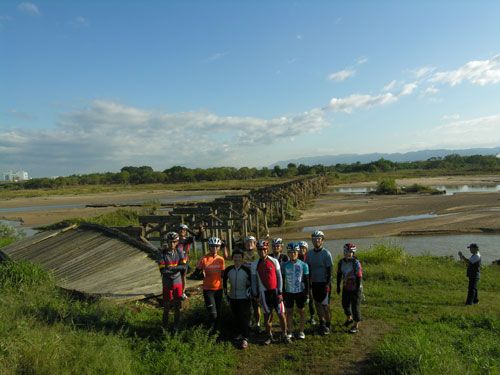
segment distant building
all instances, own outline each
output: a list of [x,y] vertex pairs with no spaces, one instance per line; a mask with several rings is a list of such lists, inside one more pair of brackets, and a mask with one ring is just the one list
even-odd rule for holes
[[10,171],[4,174],[4,180],[7,181],[25,181],[29,179],[29,177],[28,172],[24,171],[20,171],[12,172],[14,171]]

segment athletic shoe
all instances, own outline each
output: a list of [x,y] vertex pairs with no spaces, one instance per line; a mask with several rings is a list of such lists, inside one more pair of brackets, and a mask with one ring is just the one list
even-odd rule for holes
[[351,319],[349,321],[349,319],[345,321],[343,325],[344,327],[348,327],[350,325],[355,321]]
[[243,339],[241,343],[241,348],[243,349],[247,349],[248,345],[248,343],[246,339]]
[[355,327],[352,327],[348,332],[352,334],[354,334],[360,331],[359,330],[359,329]]
[[329,335],[330,333],[330,329],[328,327],[324,326],[322,334],[325,335]]
[[316,323],[316,322],[314,318],[315,317],[311,317],[310,322],[311,325],[315,325]]
[[305,335],[303,331],[300,331],[298,334],[298,339],[302,339],[301,340],[305,339]]
[[289,339],[292,339],[293,337],[293,333],[289,331],[288,331],[286,335]]
[[254,327],[254,331],[258,334],[262,333],[262,330],[260,325],[258,324]]
[[292,344],[292,340],[291,339],[288,335],[287,333],[287,335],[283,335],[283,342],[286,344]]
[[273,338],[272,334],[271,336],[270,334],[264,342],[264,345],[270,345],[272,342]]

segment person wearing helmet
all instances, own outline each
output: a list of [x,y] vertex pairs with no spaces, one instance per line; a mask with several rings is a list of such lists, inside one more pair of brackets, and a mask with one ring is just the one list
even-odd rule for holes
[[293,337],[293,312],[294,304],[296,304],[300,315],[300,327],[297,337],[300,339],[305,339],[304,329],[306,320],[305,309],[305,305],[308,299],[309,291],[309,270],[308,265],[298,259],[299,253],[299,245],[295,243],[289,243],[287,246],[287,252],[290,260],[281,264],[281,271],[284,282],[284,302],[286,309],[286,315],[288,331],[287,334],[290,339]]
[[[162,247],[158,254],[158,264],[160,272],[162,276],[164,310],[163,311],[163,329],[167,331],[176,332],[178,329],[178,325],[182,300],[182,274],[186,269],[186,257],[184,252],[176,247],[180,238],[176,232],[169,232],[167,235],[167,242]],[[173,326],[169,328],[169,314],[172,309],[174,310],[174,319]]]
[[264,240],[260,240],[257,244],[257,248],[260,258],[252,263],[251,272],[252,293],[255,298],[260,294],[260,300],[264,313],[264,320],[268,337],[263,344],[268,345],[273,341],[272,328],[272,311],[274,308],[277,312],[283,334],[283,341],[286,343],[291,343],[291,339],[286,335],[287,329],[286,319],[284,318],[285,312],[282,295],[282,277],[279,262],[274,258],[268,256],[269,246],[268,241]]
[[[224,293],[227,297],[234,317],[236,321],[236,332],[235,341],[239,341],[241,348],[245,350],[248,346],[248,336],[249,328],[248,324],[250,320],[250,292],[249,288],[251,283],[251,278],[250,269],[243,264],[243,252],[239,250],[235,250],[231,256],[235,264],[230,266],[224,271],[223,280],[223,287]],[[227,285],[229,279],[230,288],[229,293]]]
[[222,241],[217,237],[212,237],[208,239],[209,253],[205,255],[198,261],[194,275],[197,278],[203,277],[203,284],[202,286],[204,299],[206,307],[210,315],[210,321],[213,334],[219,329],[221,315],[222,297],[223,297],[222,282],[223,273],[225,269],[225,259],[217,254],[221,247]]
[[204,231],[204,228],[201,226],[197,235],[192,236],[188,236],[189,227],[185,224],[181,223],[178,228],[179,232],[179,239],[178,248],[184,251],[186,255],[187,263],[187,267],[186,271],[183,275],[182,281],[183,289],[182,299],[184,300],[188,297],[185,292],[187,275],[190,271],[189,260],[189,251],[192,245],[195,241],[199,239]]
[[361,320],[360,307],[363,292],[362,281],[362,268],[358,259],[354,256],[357,250],[355,245],[351,243],[346,243],[343,248],[344,256],[339,262],[337,268],[337,294],[340,294],[341,289],[340,285],[343,277],[342,300],[342,306],[347,319],[344,324],[345,328],[353,324],[352,328],[348,332],[353,334],[359,332],[359,325]]
[[[314,301],[312,294],[311,288],[309,288],[308,300],[308,304],[309,308],[310,318],[309,322],[313,325],[316,324],[315,317],[314,319],[315,314]],[[308,249],[308,243],[305,241],[299,241],[299,253],[298,258],[303,262],[307,261],[306,260],[306,256]]]
[[269,255],[273,257],[279,261],[280,265],[284,262],[286,262],[289,260],[287,255],[286,254],[282,254],[283,244],[283,240],[280,238],[273,238],[272,241],[272,254]]
[[[259,256],[256,250],[256,245],[257,241],[254,236],[247,236],[245,239],[245,250],[243,259],[244,261],[244,265],[250,269],[253,262],[259,258]],[[253,313],[253,317],[255,324],[255,330],[257,333],[261,333],[261,324],[260,326],[261,312],[260,306],[257,298],[252,298],[251,301]],[[249,321],[248,323],[251,327],[252,323],[253,322]]]
[[324,335],[330,334],[331,313],[330,306],[330,298],[333,266],[333,262],[331,254],[327,249],[323,248],[324,234],[322,231],[316,231],[312,233],[312,240],[314,247],[306,253],[306,262],[309,267],[309,269],[312,293],[319,319],[320,324],[319,328],[319,332]]
[[461,251],[458,252],[459,258],[467,264],[467,272],[466,274],[469,279],[468,289],[468,293],[465,305],[471,305],[479,303],[477,290],[478,282],[480,278],[481,258],[478,245],[475,243],[471,243],[468,247],[472,255],[468,260]]

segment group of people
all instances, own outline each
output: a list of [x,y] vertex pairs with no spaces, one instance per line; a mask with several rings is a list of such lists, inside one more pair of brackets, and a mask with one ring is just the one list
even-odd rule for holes
[[[214,236],[208,239],[209,253],[199,259],[193,277],[203,279],[202,287],[205,304],[210,317],[210,325],[213,333],[221,329],[221,311],[223,296],[227,297],[235,322],[235,339],[243,349],[247,347],[250,328],[261,333],[261,312],[263,312],[266,337],[263,345],[270,345],[274,340],[272,326],[273,311],[277,311],[283,342],[290,344],[293,338],[305,340],[306,308],[308,304],[311,324],[315,324],[315,311],[319,319],[318,332],[323,335],[329,335],[332,316],[330,306],[331,290],[334,279],[334,264],[330,252],[323,247],[324,233],[316,230],[312,235],[313,248],[309,250],[307,241],[287,244],[287,253],[283,254],[283,239],[274,237],[271,242],[272,252],[269,251],[269,243],[266,239],[258,240],[252,236],[245,237],[244,251],[238,250],[233,251],[232,258],[234,264],[226,268],[224,263],[229,257],[222,240]],[[176,232],[171,232],[167,234],[166,244],[159,253],[158,262],[163,281],[163,298],[164,302],[163,323],[164,329],[173,332],[177,331],[182,300],[184,300],[185,276],[188,272],[188,249],[184,235],[184,246],[179,246],[181,238]],[[344,247],[344,256],[337,265],[336,282],[337,295],[342,292],[342,305],[346,318],[344,325],[350,333],[357,333],[361,319],[360,305],[363,292],[361,264],[355,256],[356,248],[355,244],[347,243]],[[298,328],[294,335],[294,323],[293,314],[296,305],[300,318]],[[170,310],[174,311],[173,325],[169,324]],[[223,247],[223,256],[218,254]]]

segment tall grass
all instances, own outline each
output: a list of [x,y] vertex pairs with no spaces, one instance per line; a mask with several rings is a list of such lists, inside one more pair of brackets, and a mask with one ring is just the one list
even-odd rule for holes
[[383,340],[373,355],[373,361],[375,369],[384,374],[498,374],[500,370],[500,321],[497,315],[466,316],[458,314],[459,315],[444,315],[434,320],[410,324]]
[[[9,318],[0,320],[0,374],[166,374],[228,374],[234,362],[227,343],[220,343],[195,321],[182,319],[183,332],[172,337],[164,335],[161,330],[161,311],[139,303],[133,310],[102,300],[81,300],[60,289],[54,288],[53,278],[34,264],[5,262],[0,265],[1,284],[0,295],[0,316]],[[198,316],[204,316],[200,310]],[[190,314],[191,319],[197,315]]]

